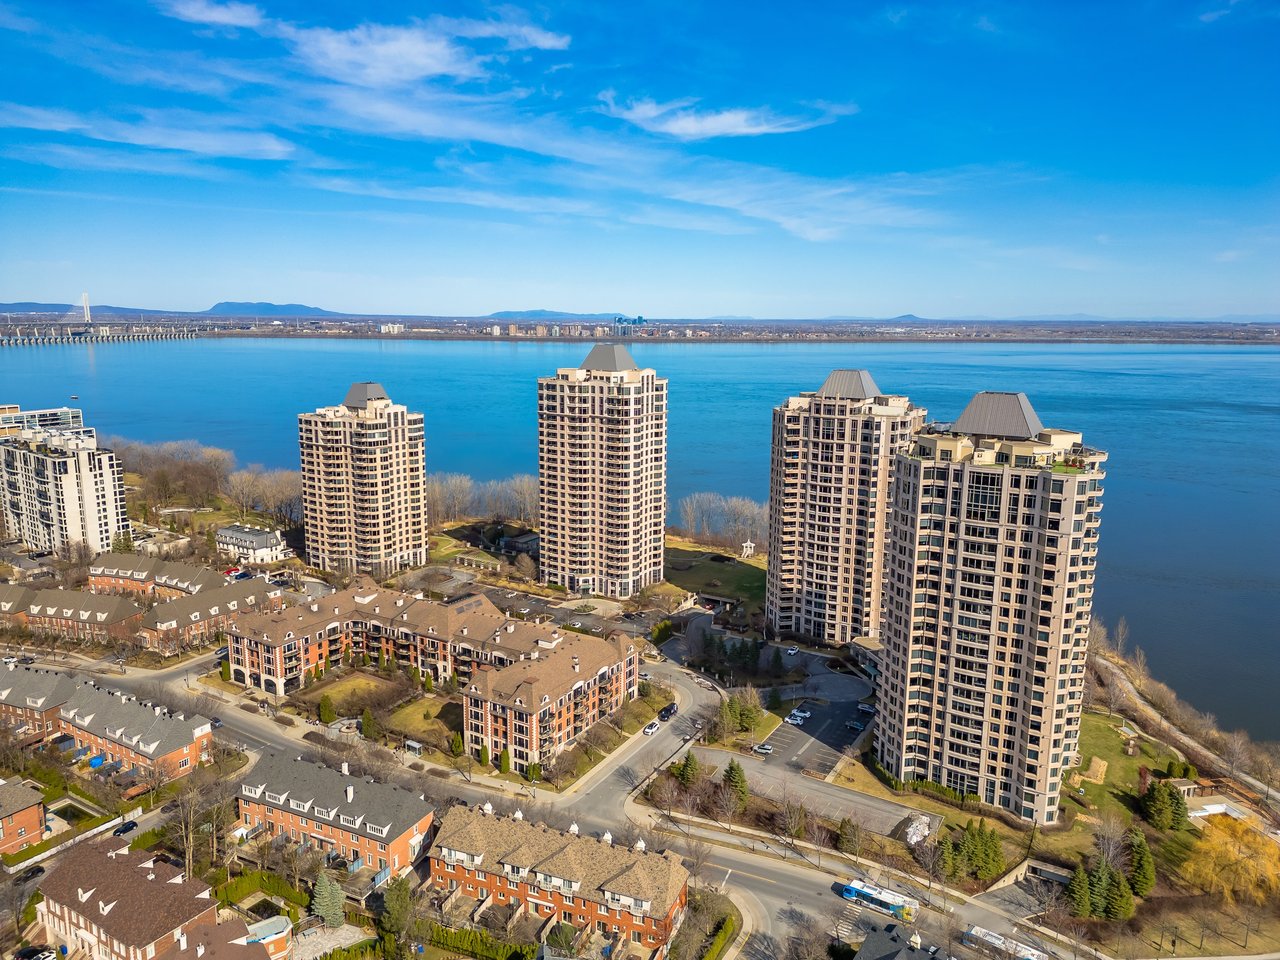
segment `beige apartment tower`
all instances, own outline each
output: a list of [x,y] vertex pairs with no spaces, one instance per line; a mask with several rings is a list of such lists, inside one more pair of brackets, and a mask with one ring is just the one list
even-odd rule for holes
[[914,434],[922,427],[926,413],[903,396],[884,395],[866,370],[834,370],[817,392],[805,392],[774,408],[770,481],[768,571],[766,602],[766,622],[773,635],[841,646],[859,637],[878,637],[880,628],[885,532],[895,454],[909,449]]
[[311,564],[325,570],[369,574],[379,580],[407,567],[424,565],[428,559],[428,531],[425,501],[424,416],[392,402],[380,383],[354,383],[342,404],[298,415],[306,549]]
[[1042,825],[1058,822],[1063,770],[1074,761],[1079,736],[1106,454],[1085,446],[1079,432],[1044,428],[1024,394],[978,393],[954,424],[930,425],[897,460],[888,541],[876,749],[880,761],[901,780],[930,780]]
[[640,369],[621,345],[596,345],[580,367],[559,369],[554,376],[538,380],[540,550],[541,580],[573,592],[625,598],[663,579],[666,488],[667,379],[657,377],[653,369]]

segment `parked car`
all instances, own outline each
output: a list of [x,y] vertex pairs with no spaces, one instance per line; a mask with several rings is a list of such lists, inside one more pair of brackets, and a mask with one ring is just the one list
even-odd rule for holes
[[579,629],[582,627],[582,621],[574,620],[567,625],[572,628]]
[[222,646],[215,652],[215,656],[221,659],[226,659],[229,655],[229,646]]
[[660,726],[658,720],[652,721],[643,728],[643,733],[648,736],[655,734],[659,730]]
[[812,715],[811,711],[798,707],[796,707],[791,710],[791,714],[806,719],[810,718]]
[[866,703],[859,703],[857,708],[859,712],[870,715],[874,715],[876,712],[876,708],[874,705]]
[[517,595],[517,591],[509,591],[505,594],[507,598],[515,598]]
[[767,743],[755,745],[752,749],[755,754],[766,755],[773,753],[773,746]]
[[170,813],[178,809],[179,803],[175,800],[171,800],[163,805],[161,809],[162,813]]
[[658,718],[663,721],[667,721],[673,718],[678,712],[678,707],[676,703],[672,702],[659,711]]
[[789,656],[793,656],[799,653],[799,649],[797,645],[793,645],[786,650],[786,654]]
[[135,830],[138,826],[137,822],[133,820],[123,822],[113,830],[113,836],[123,836]]
[[785,723],[799,727],[804,725],[804,719],[793,715],[790,715],[783,719]]
[[20,657],[18,661],[19,664],[28,665],[36,663],[35,657],[29,655],[25,655]]
[[53,949],[48,944],[33,944],[16,950],[13,955],[14,960],[52,960],[56,955]]
[[2,661],[4,665],[16,665],[18,662],[18,658],[15,656],[5,656]]
[[866,723],[861,720],[850,719],[845,722],[846,728],[860,732],[866,728]]
[[22,885],[33,882],[45,874],[45,867],[37,865],[28,869],[19,875],[16,880],[17,884]]
[[221,718],[216,716],[211,718],[211,728],[216,729],[223,727],[223,722]]
[[638,679],[646,681],[651,681],[652,677],[651,673],[647,672],[641,672]]
[[518,612],[522,615],[527,615],[531,612],[530,608],[526,607],[524,608],[520,608]]

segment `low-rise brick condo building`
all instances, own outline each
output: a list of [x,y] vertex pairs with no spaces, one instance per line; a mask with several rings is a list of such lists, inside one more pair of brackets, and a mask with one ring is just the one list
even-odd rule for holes
[[530,916],[567,923],[579,929],[589,929],[609,940],[629,943],[653,956],[663,957],[686,911],[689,874],[674,853],[646,851],[641,841],[633,848],[614,846],[607,834],[600,841],[515,818],[498,817],[479,808],[455,806],[442,816],[430,855],[430,883],[444,893],[499,905],[514,903]]
[[434,819],[435,808],[420,795],[399,786],[353,777],[345,769],[337,770],[315,762],[266,753],[243,779],[238,796],[239,837],[249,840],[261,833],[290,840],[355,865],[367,866],[377,872],[373,883],[379,884],[410,869],[427,851],[426,841]]
[[37,919],[44,928],[43,938],[56,947],[65,947],[68,956],[104,960],[272,960],[267,949],[239,918],[218,921],[217,902],[207,884],[185,876],[182,870],[145,851],[130,851],[127,838],[110,838],[98,842],[82,843],[63,853],[39,887],[44,898],[37,907]]
[[0,781],[0,854],[14,853],[42,840],[45,826],[45,811],[42,792],[28,785],[16,780]]

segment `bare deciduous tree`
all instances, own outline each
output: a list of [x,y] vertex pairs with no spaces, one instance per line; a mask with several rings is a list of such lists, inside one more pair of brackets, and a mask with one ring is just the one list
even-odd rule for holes
[[236,510],[240,520],[244,520],[257,504],[261,495],[261,468],[251,468],[249,469],[236,471],[229,475],[224,485],[224,493]]

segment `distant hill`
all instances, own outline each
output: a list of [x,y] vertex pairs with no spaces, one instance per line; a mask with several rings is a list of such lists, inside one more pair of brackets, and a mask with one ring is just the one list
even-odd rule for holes
[[[67,314],[73,312],[79,313],[82,309],[82,304],[49,303],[24,301],[23,302],[0,303],[0,313]],[[91,313],[106,315],[152,315],[169,314],[173,312],[151,309],[104,305],[91,305]]]
[[246,302],[224,301],[216,304],[211,308],[199,314],[206,316],[261,317],[267,316],[278,317],[345,317],[351,315],[326,310],[308,305],[292,303],[278,304],[267,302]]
[[587,314],[543,309],[516,311],[501,311],[490,314],[483,319],[508,320],[546,320],[563,319],[586,320],[612,320],[618,317],[631,318],[627,315],[619,312],[609,313],[591,313]]

